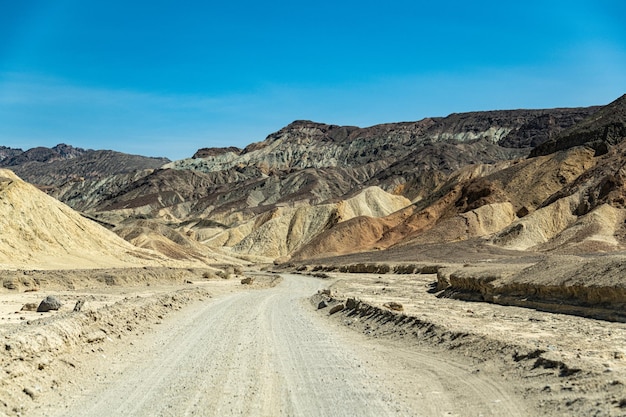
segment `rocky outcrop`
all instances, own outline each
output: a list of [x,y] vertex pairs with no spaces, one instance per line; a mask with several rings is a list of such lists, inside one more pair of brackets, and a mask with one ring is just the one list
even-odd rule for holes
[[577,146],[587,146],[595,150],[597,156],[607,153],[611,147],[623,141],[626,136],[626,94],[594,113],[579,123],[564,132],[560,135],[536,147],[530,154],[531,157],[550,154],[562,150],[571,148]]
[[241,153],[241,149],[236,147],[224,147],[222,148],[201,148],[193,155],[192,159],[201,158],[207,158],[216,156],[228,153],[232,153],[237,155]]
[[451,267],[440,269],[438,273],[438,290],[444,290],[439,296],[478,301],[484,301],[506,305],[513,305],[534,308],[545,311],[578,315],[615,321],[626,322],[624,311],[626,304],[626,289],[623,278],[625,265],[623,254],[607,257],[589,257],[561,256],[551,257],[532,265],[502,265]]
[[587,117],[598,111],[601,107],[596,106],[584,108],[570,108],[560,109],[543,113],[539,112],[535,118],[531,118],[523,124],[517,128],[512,130],[506,137],[502,138],[499,142],[500,146],[520,148],[536,147],[550,140],[555,138],[565,130],[574,126],[579,123]]
[[12,148],[4,146],[0,146],[0,164],[4,164],[6,160],[10,160],[18,155],[22,154],[24,152],[22,149],[16,148]]
[[48,296],[43,300],[41,301],[36,310],[38,312],[48,312],[54,310],[58,310],[61,308],[62,304],[60,300],[55,296]]

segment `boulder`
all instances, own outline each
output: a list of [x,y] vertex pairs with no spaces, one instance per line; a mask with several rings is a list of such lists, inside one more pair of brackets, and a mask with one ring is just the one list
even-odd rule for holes
[[56,297],[54,296],[47,296],[39,305],[37,308],[37,312],[47,312],[53,310],[59,310],[62,305],[61,301]]

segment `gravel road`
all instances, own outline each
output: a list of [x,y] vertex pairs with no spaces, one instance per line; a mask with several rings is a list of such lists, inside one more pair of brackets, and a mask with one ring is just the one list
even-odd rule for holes
[[57,404],[41,405],[38,411],[47,416],[376,416],[527,416],[523,401],[515,396],[511,385],[476,372],[467,364],[456,363],[438,353],[419,351],[387,341],[375,340],[345,329],[316,312],[306,298],[328,283],[321,280],[295,275],[285,275],[283,282],[274,288],[238,292],[191,305],[163,321],[155,332],[133,341],[132,349],[103,359],[97,377],[72,392],[60,393]]

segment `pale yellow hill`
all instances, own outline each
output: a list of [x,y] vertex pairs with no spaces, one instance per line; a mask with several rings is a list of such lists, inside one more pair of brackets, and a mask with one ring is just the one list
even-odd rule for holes
[[623,245],[617,238],[624,226],[624,222],[626,219],[626,210],[617,208],[607,204],[603,204],[585,215],[578,218],[574,224],[566,229],[546,244],[539,246],[538,249],[556,251],[567,253],[582,253],[604,251],[612,251],[625,249]]
[[162,264],[166,263],[166,259],[152,252],[139,249],[94,222],[83,217],[75,211],[22,180],[9,170],[0,170],[0,268],[51,269],[121,267]]
[[380,217],[388,215],[409,205],[410,201],[404,197],[388,193],[377,187],[369,187],[353,197],[336,203],[323,204],[315,206],[303,205],[299,207],[280,207],[260,215],[253,220],[223,232],[209,240],[207,244],[217,246],[232,246],[233,251],[241,254],[256,255],[271,258],[277,258],[287,256],[308,242],[323,231],[338,223],[361,216]]
[[580,198],[576,195],[561,199],[549,205],[538,210],[515,222],[496,235],[492,241],[497,245],[509,249],[522,250],[526,250],[546,243],[577,221],[577,216],[574,214]]
[[410,241],[410,243],[441,243],[459,241],[479,237],[486,237],[500,231],[517,219],[513,206],[508,202],[485,205],[465,213],[458,214],[453,217],[442,220],[430,229],[426,230]]
[[602,205],[583,216],[578,217],[574,213],[580,201],[580,194],[575,194],[569,197],[561,199],[515,222],[496,235],[493,240],[494,244],[508,249],[527,250],[557,250],[561,252],[592,252],[608,250],[617,250],[623,248],[616,237],[626,218],[626,210],[613,207],[607,204]]
[[182,261],[196,261],[208,264],[224,263],[231,264],[240,264],[245,263],[240,260],[222,255],[216,253],[206,246],[178,231],[156,221],[152,220],[137,220],[133,221],[127,221],[113,230],[127,241],[140,248],[149,249],[171,259]]

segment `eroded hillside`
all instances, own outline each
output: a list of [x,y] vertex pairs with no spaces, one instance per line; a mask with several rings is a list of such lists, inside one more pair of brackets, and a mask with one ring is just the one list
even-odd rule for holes
[[[125,156],[89,152],[72,156],[73,165],[64,165],[70,158],[48,162],[55,174],[46,174],[44,169],[31,179],[54,196],[105,225],[138,246],[191,258],[213,251],[258,259],[285,261],[382,250],[395,247],[471,240],[505,249],[575,251],[621,249],[621,208],[619,204],[619,129],[610,127],[622,120],[623,98],[603,108],[495,111],[454,114],[444,118],[427,118],[417,122],[391,123],[364,128],[297,121],[245,148],[202,148],[191,158],[155,166],[146,163],[167,162],[138,160]],[[593,145],[570,140],[580,130],[594,133]],[[598,154],[596,141],[606,138],[606,152]],[[611,134],[596,137],[607,125]],[[19,166],[19,170],[36,163],[29,160]]]

